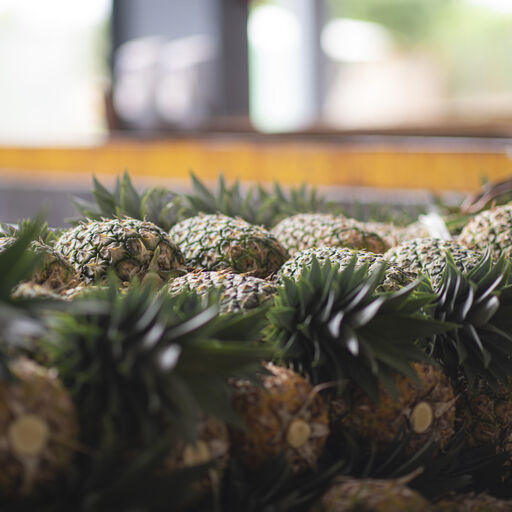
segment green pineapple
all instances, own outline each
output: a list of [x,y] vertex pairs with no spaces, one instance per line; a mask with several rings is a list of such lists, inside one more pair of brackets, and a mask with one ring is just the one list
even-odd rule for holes
[[283,265],[276,275],[277,283],[282,284],[285,277],[295,280],[299,279],[305,269],[310,267],[314,257],[320,263],[329,262],[334,263],[339,265],[341,271],[347,266],[354,256],[357,258],[356,269],[367,264],[369,273],[373,271],[380,265],[384,264],[386,267],[385,276],[380,288],[383,291],[398,290],[410,283],[415,279],[416,275],[402,270],[398,265],[388,262],[380,255],[365,251],[358,251],[346,248],[336,247],[323,247],[319,248],[306,249],[297,253]]
[[179,293],[185,290],[192,290],[201,295],[207,295],[212,292],[219,292],[219,304],[221,313],[236,312],[255,308],[268,301],[272,300],[277,290],[276,285],[265,280],[247,275],[241,274],[234,274],[228,271],[201,271],[197,272],[190,272],[183,276],[175,278],[168,286],[169,293]]
[[338,477],[331,485],[329,489],[309,511],[312,512],[414,512],[434,510],[427,500],[420,494],[407,486],[402,479],[356,479],[348,477]]
[[439,285],[443,271],[446,266],[445,253],[449,251],[457,267],[464,272],[469,271],[477,265],[481,258],[481,252],[471,250],[456,242],[432,238],[421,238],[409,241],[392,248],[384,254],[385,259],[400,266],[403,270],[417,274],[421,273],[427,275],[435,288]]
[[508,205],[498,206],[490,210],[486,210],[478,214],[469,220],[462,230],[457,239],[458,243],[477,251],[482,251],[489,249],[492,251],[494,259],[504,256],[508,258],[512,257],[512,205]]
[[233,453],[247,467],[256,468],[282,455],[293,472],[298,473],[314,467],[323,450],[329,431],[327,409],[318,393],[307,380],[291,370],[268,363],[266,367],[269,373],[261,377],[261,386],[246,380],[237,380],[233,382],[234,390],[234,408],[244,421],[244,428],[236,428],[232,430]]
[[113,270],[122,281],[128,281],[134,278],[144,279],[148,275],[163,281],[167,280],[173,271],[182,269],[184,261],[183,256],[176,244],[164,231],[152,223],[128,218],[99,221],[90,221],[85,224],[81,224],[63,234],[55,244],[55,249],[69,259],[82,280],[87,283],[104,278],[109,270]]
[[389,245],[385,241],[378,233],[368,230],[364,223],[338,215],[315,213],[303,213],[284,219],[272,229],[273,235],[279,240],[292,256],[297,252],[308,248],[325,247],[346,247],[354,249],[362,249],[377,253],[382,253],[389,249]]
[[263,278],[275,273],[289,257],[287,252],[277,240],[268,231],[261,227],[252,225],[240,219],[232,218],[219,214],[217,215],[202,215],[190,218],[175,225],[170,231],[170,235],[178,244],[184,255],[186,264],[197,269],[214,270],[230,269],[236,273],[249,273],[254,276]]
[[[376,429],[383,441],[390,441],[404,429],[410,434],[410,446],[416,447],[425,443],[433,436],[444,445],[453,433],[455,402],[451,385],[441,372],[427,366],[412,366],[415,361],[425,363],[430,360],[414,341],[437,332],[444,332],[450,325],[428,319],[422,311],[435,298],[434,294],[417,292],[418,283],[412,284],[396,292],[381,294],[375,292],[384,280],[384,264],[369,275],[366,265],[356,268],[358,256],[354,255],[343,271],[327,263],[320,265],[315,259],[297,281],[285,280],[269,313],[270,326],[265,339],[283,349],[282,359],[299,371],[309,376],[313,384],[329,384],[337,387],[343,396],[332,402],[331,412],[335,426],[348,430],[350,417],[356,427],[370,423],[371,428],[359,429],[356,434],[371,439]],[[378,409],[379,396],[387,404]],[[341,417],[346,418],[346,424],[339,423]],[[358,417],[361,425],[356,425]]]

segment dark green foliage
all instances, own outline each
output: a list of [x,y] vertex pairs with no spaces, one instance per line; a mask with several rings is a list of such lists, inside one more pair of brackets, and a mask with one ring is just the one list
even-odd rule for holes
[[4,224],[0,223],[0,232],[9,237],[14,237],[16,238],[27,232],[34,232],[33,238],[50,245],[54,243],[59,237],[62,231],[58,229],[50,228],[47,223],[39,220],[27,219],[23,219],[15,225]]
[[135,454],[128,456],[122,445],[116,442],[103,448],[101,452],[81,454],[72,466],[57,480],[47,487],[36,491],[31,495],[13,500],[12,497],[0,495],[0,511],[5,512],[104,512],[163,512],[184,510],[186,504],[192,502],[196,494],[192,484],[200,478],[204,477],[208,469],[207,465],[184,469],[173,473],[161,471],[162,459],[172,450],[175,440],[169,436],[157,438],[152,446]]
[[233,314],[218,316],[218,305],[207,306],[196,294],[188,293],[172,296],[165,294],[156,295],[150,286],[140,287],[135,283],[127,291],[119,292],[113,279],[108,289],[84,295],[83,299],[74,301],[67,311],[55,314],[46,345],[51,363],[58,368],[61,380],[70,391],[77,407],[85,444],[96,446],[113,437],[127,440],[150,441],[160,434],[163,425],[171,425],[184,436],[193,437],[196,422],[203,412],[229,420],[236,420],[230,404],[230,389],[226,381],[228,377],[249,377],[260,368],[260,362],[267,353],[266,349],[253,344],[262,326],[264,311],[256,310],[247,315]]
[[430,361],[414,341],[448,330],[447,324],[427,318],[421,311],[435,299],[434,294],[417,291],[418,281],[396,292],[376,293],[377,289],[384,279],[385,265],[370,274],[366,265],[356,268],[356,255],[342,271],[329,263],[319,264],[315,258],[310,268],[306,269],[298,281],[286,279],[280,288],[273,307],[269,313],[270,326],[265,336],[268,340],[275,343],[282,352],[282,359],[298,371],[307,375],[314,384],[336,382],[339,390],[346,382],[351,382],[362,388],[374,401],[378,399],[379,382],[392,394],[396,392],[393,377],[396,372],[415,379],[415,374],[410,362],[425,362]]
[[20,348],[24,348],[29,337],[41,332],[41,323],[34,314],[33,305],[30,301],[16,301],[11,298],[12,289],[22,281],[30,278],[32,272],[41,259],[41,255],[29,250],[30,245],[41,229],[41,221],[34,221],[26,224],[18,231],[16,241],[0,253],[0,270],[2,277],[0,281],[0,380],[11,377],[8,368],[8,361],[11,354]]
[[432,317],[439,321],[457,324],[456,328],[434,335],[426,345],[427,350],[444,368],[447,374],[455,381],[461,373],[469,386],[473,386],[477,379],[482,379],[494,387],[500,382],[505,383],[512,375],[512,286],[507,283],[511,265],[502,258],[493,264],[490,252],[484,255],[478,265],[466,274],[457,269],[451,256],[447,252],[447,262],[432,311]]

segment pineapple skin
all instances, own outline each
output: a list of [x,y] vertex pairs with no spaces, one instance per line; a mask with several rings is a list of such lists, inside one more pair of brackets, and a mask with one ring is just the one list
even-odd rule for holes
[[[351,409],[342,399],[335,399],[331,404],[331,418],[334,428],[347,429],[359,438],[376,443],[378,448],[383,448],[390,443],[404,430],[405,434],[410,436],[408,449],[412,454],[432,439],[436,441],[441,449],[445,448],[455,431],[455,395],[448,378],[439,370],[431,366],[414,363],[413,366],[419,377],[421,384],[407,377],[400,375],[395,376],[395,383],[398,390],[398,399],[394,400],[388,392],[381,388],[378,403],[373,402],[366,394],[356,391]],[[431,408],[433,415],[432,422],[428,429],[421,433],[414,432],[411,420],[414,407],[425,401]]]
[[435,511],[442,512],[512,512],[512,500],[501,500],[486,494],[479,494],[469,493],[467,494],[457,494],[449,496],[437,502],[435,506]]
[[[1,382],[0,388],[0,489],[9,495],[27,494],[36,487],[54,480],[63,469],[71,462],[78,437],[78,424],[74,406],[68,393],[58,379],[55,372],[42,367],[25,358],[14,361],[10,369],[17,380],[10,382]],[[17,454],[9,440],[9,430],[13,421],[24,415],[33,415],[39,418],[48,426],[49,438],[37,455]]]
[[331,485],[329,489],[315,505],[308,512],[421,512],[434,510],[430,503],[421,495],[398,480],[358,479],[346,477],[338,477]]
[[233,273],[248,273],[253,276],[264,278],[276,272],[289,257],[287,251],[270,232],[261,227],[250,224],[239,218],[233,218],[219,214],[209,214],[189,218],[177,224],[170,230],[170,234],[183,252],[187,265],[196,269],[213,270],[231,269]]
[[384,280],[378,288],[382,291],[396,291],[410,283],[415,279],[416,275],[405,271],[395,264],[387,261],[383,256],[366,251],[337,247],[323,247],[317,248],[306,249],[297,253],[283,265],[276,275],[278,284],[282,284],[285,277],[290,278],[295,280],[299,280],[305,268],[309,267],[315,257],[321,264],[328,261],[335,264],[340,264],[340,272],[347,266],[353,256],[357,256],[356,268],[366,264],[369,272],[374,271],[380,264],[386,264],[387,267]]
[[[287,462],[294,473],[298,473],[314,467],[321,454],[329,432],[328,411],[322,399],[307,380],[291,370],[268,363],[265,366],[271,375],[262,376],[262,387],[241,379],[234,382],[234,408],[246,425],[245,429],[232,428],[231,433],[232,450],[235,456],[248,468],[255,469],[265,463],[284,454]],[[311,432],[303,445],[295,447],[287,441],[287,433],[295,420],[306,422]]]
[[385,259],[400,266],[404,270],[415,274],[422,273],[427,274],[430,278],[434,287],[440,283],[443,272],[446,266],[446,261],[445,252],[449,251],[458,269],[463,272],[468,272],[478,264],[482,255],[480,252],[471,250],[457,242],[432,238],[418,238],[404,243],[387,251],[384,255]]
[[305,213],[286,218],[272,228],[272,232],[293,257],[299,251],[310,248],[321,247],[344,247],[367,250],[376,253],[384,253],[389,247],[385,240],[378,234],[367,229],[364,223],[338,215],[315,213]]
[[393,247],[410,240],[417,238],[427,238],[431,236],[425,225],[420,222],[415,222],[405,226],[398,226],[391,223],[369,221],[364,223],[368,231],[378,233],[384,240],[389,247]]
[[488,248],[492,249],[494,259],[498,259],[502,255],[510,259],[512,255],[512,205],[503,205],[484,211],[470,219],[456,240],[461,244],[473,250],[483,251]]
[[125,218],[100,221],[92,221],[78,226],[64,233],[55,244],[55,248],[68,258],[84,282],[90,283],[94,280],[104,278],[109,269],[113,269],[121,280],[128,281],[135,277],[142,279],[149,273],[156,273],[161,279],[166,280],[170,271],[181,268],[184,262],[183,255],[173,240],[161,229],[153,223],[134,219]]
[[271,300],[278,290],[275,284],[262,279],[242,274],[234,274],[228,271],[201,271],[199,272],[191,272],[175,279],[169,284],[168,289],[170,293],[178,293],[187,290],[193,290],[201,295],[205,295],[212,290],[217,290],[220,294],[220,300],[219,304],[221,313],[225,313],[243,311],[258,307],[265,302]]
[[510,381],[506,384],[500,383],[496,392],[485,384],[480,382],[476,390],[464,390],[460,395],[457,406],[457,420],[463,426],[466,433],[466,441],[471,448],[488,444],[494,444],[498,452],[508,452],[512,450],[512,386]]

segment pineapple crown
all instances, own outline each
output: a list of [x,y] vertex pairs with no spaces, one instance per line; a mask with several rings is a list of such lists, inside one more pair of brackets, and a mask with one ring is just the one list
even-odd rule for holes
[[392,395],[397,396],[392,374],[398,373],[416,378],[411,362],[427,362],[431,359],[416,345],[415,341],[438,332],[443,332],[449,327],[438,321],[427,318],[421,310],[435,299],[433,294],[418,291],[419,280],[396,292],[376,293],[384,278],[385,263],[369,274],[367,265],[356,267],[358,257],[354,256],[343,270],[328,262],[321,264],[315,259],[296,282],[285,277],[268,317],[270,325],[266,332],[266,340],[274,340],[280,352],[280,357],[298,371],[306,374],[316,384],[336,381],[339,392],[348,381],[355,384],[377,401],[380,382]]
[[109,191],[97,178],[93,177],[93,192],[94,202],[77,197],[72,200],[81,217],[69,220],[75,225],[79,220],[88,219],[99,220],[116,216],[127,216],[142,220],[149,220],[167,231],[176,223],[186,218],[195,216],[200,213],[220,213],[233,217],[240,217],[252,224],[270,227],[285,217],[301,212],[333,210],[334,205],[318,195],[316,189],[310,189],[304,184],[298,188],[290,188],[289,193],[285,193],[279,184],[275,182],[272,191],[268,191],[259,184],[251,186],[245,194],[242,190],[238,179],[231,185],[226,184],[223,174],[219,175],[216,191],[210,191],[194,173],[190,172],[193,191],[189,194],[177,194],[163,187],[155,187],[147,189],[140,194],[135,187],[126,171],[121,179],[117,176],[113,192]]
[[464,272],[458,269],[450,253],[446,252],[446,264],[431,312],[432,317],[443,322],[449,322],[455,325],[453,329],[433,335],[426,343],[427,350],[444,368],[446,373],[455,380],[461,373],[471,388],[475,385],[477,378],[483,379],[494,387],[500,382],[506,382],[512,375],[512,287],[509,283],[510,265],[503,257],[493,264],[490,251],[484,254],[478,264],[469,272]]
[[115,280],[111,279],[109,287],[85,294],[70,305],[68,310],[54,315],[46,346],[51,363],[58,368],[61,379],[70,390],[80,413],[85,442],[95,444],[110,434],[129,440],[136,439],[149,440],[162,429],[162,424],[169,424],[183,436],[189,438],[202,412],[233,421],[238,420],[231,408],[228,377],[251,377],[260,367],[260,362],[268,350],[251,343],[258,337],[263,321],[264,312],[257,310],[243,316],[235,313],[219,316],[217,304],[207,305],[194,293],[185,293],[174,296],[167,294],[155,294],[151,287],[134,284],[124,291],[118,291]]
[[68,219],[73,225],[77,225],[81,220],[102,220],[115,217],[129,217],[141,220],[147,220],[167,231],[176,223],[186,217],[185,213],[186,209],[182,198],[163,187],[154,187],[144,190],[141,195],[134,186],[126,170],[122,178],[116,177],[113,193],[109,191],[97,178],[93,176],[93,187],[92,192],[95,202],[89,201],[79,197],[73,198],[73,204],[82,217]]

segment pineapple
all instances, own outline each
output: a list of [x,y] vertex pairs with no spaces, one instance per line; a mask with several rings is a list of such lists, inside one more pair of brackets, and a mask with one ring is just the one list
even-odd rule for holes
[[417,512],[425,512],[433,509],[427,500],[417,492],[407,486],[402,479],[358,479],[347,477],[337,477],[329,489],[310,510],[310,512]]
[[324,247],[318,248],[306,249],[297,253],[283,265],[276,275],[278,284],[283,284],[283,278],[286,277],[296,280],[300,278],[305,268],[310,267],[314,257],[320,263],[328,261],[339,265],[340,270],[344,269],[355,255],[357,259],[356,269],[366,264],[370,272],[374,271],[379,265],[386,264],[385,279],[379,288],[383,291],[397,290],[412,282],[416,276],[401,269],[398,265],[388,262],[380,255],[364,251],[358,251],[346,248],[336,247]]
[[481,382],[472,389],[466,389],[461,395],[458,401],[457,412],[457,417],[465,432],[468,446],[473,447],[488,445],[495,445],[497,453],[510,453],[512,449],[512,386],[510,381],[506,383],[500,383],[497,389],[492,389],[488,384]]
[[72,461],[77,443],[78,430],[76,414],[70,397],[57,378],[55,371],[48,370],[27,359],[18,358],[10,364],[10,368],[15,380],[0,383],[0,491],[9,494],[26,494],[32,491],[35,487],[53,480]]
[[142,279],[146,276],[150,275],[164,281],[168,279],[172,271],[181,269],[184,262],[182,253],[170,237],[161,229],[152,223],[128,218],[99,221],[91,221],[80,225],[64,233],[55,244],[55,249],[68,258],[84,282],[89,283],[97,279],[104,278],[108,270],[112,269],[122,281],[128,281],[135,277]]
[[338,215],[315,213],[306,213],[292,216],[283,220],[271,230],[274,236],[279,240],[292,256],[297,252],[305,249],[319,247],[344,247],[367,250],[376,253],[383,253],[390,247],[380,235],[367,229],[364,223]]
[[464,272],[468,272],[477,265],[481,258],[482,254],[478,251],[471,250],[464,246],[456,242],[432,238],[417,238],[419,239],[410,240],[388,250],[384,255],[385,259],[400,266],[404,270],[416,274],[421,273],[426,274],[431,280],[434,287],[439,285],[443,271],[446,266],[446,252],[448,251],[451,255],[457,268]]
[[277,290],[276,285],[265,280],[247,275],[241,274],[234,274],[228,271],[201,271],[197,272],[191,272],[182,277],[178,277],[171,282],[167,289],[172,293],[179,293],[185,290],[193,290],[201,295],[216,291],[219,293],[219,304],[221,313],[226,313],[236,311],[243,311],[257,307],[266,302],[272,300]]
[[238,218],[233,218],[218,214],[212,214],[193,217],[179,223],[170,230],[170,234],[183,252],[187,265],[198,269],[213,270],[231,269],[234,273],[249,273],[254,276],[263,278],[275,273],[289,257],[287,252],[277,240],[264,228],[252,225]]
[[477,251],[483,251],[488,248],[492,250],[494,259],[503,256],[510,259],[512,255],[512,206],[511,204],[496,207],[490,210],[486,210],[471,218],[462,230],[457,239],[458,243]]
[[455,395],[448,379],[441,371],[429,365],[414,364],[414,368],[419,378],[419,383],[409,377],[399,375],[394,378],[398,399],[393,398],[389,392],[381,388],[377,404],[361,391],[356,389],[352,397],[352,407],[339,398],[331,402],[331,416],[336,427],[348,431],[360,439],[376,444],[379,449],[388,445],[400,434],[405,434],[409,440],[408,446],[411,453],[415,453],[432,439],[441,449],[445,448],[454,433],[455,413]]
[[365,223],[367,231],[378,233],[384,240],[389,247],[393,247],[412,239],[419,238],[426,238],[431,237],[427,227],[422,222],[415,222],[406,226],[398,226],[391,223],[369,221]]
[[512,500],[501,500],[484,493],[481,494],[469,493],[457,494],[450,495],[437,502],[434,510],[438,512],[512,512]]
[[322,451],[329,432],[327,409],[322,399],[308,381],[291,370],[268,363],[266,367],[270,374],[262,377],[260,386],[246,380],[237,380],[233,382],[234,390],[234,408],[244,422],[245,428],[232,430],[232,441],[234,454],[245,466],[255,469],[266,462],[283,455],[293,472],[301,472],[314,467]]

